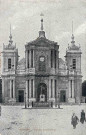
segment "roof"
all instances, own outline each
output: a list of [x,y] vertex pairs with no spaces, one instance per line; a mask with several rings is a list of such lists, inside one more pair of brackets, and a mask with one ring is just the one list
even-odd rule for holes
[[73,45],[69,47],[69,50],[79,50],[81,48],[77,47],[79,46]]
[[25,58],[22,58],[18,63],[17,69],[19,70],[24,69],[25,69]]
[[68,50],[67,48],[66,53],[69,52],[69,53],[73,53],[78,52],[76,53],[81,53],[80,44],[79,46],[75,45],[74,37],[73,33],[71,39],[72,39],[70,47],[68,44]]
[[59,69],[66,69],[66,62],[61,58],[59,58]]

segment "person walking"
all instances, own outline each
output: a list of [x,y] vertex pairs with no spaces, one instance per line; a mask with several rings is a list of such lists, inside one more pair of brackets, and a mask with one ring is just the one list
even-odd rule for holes
[[84,123],[85,119],[86,121],[85,114],[84,109],[83,111],[82,109],[80,121],[83,125]]
[[74,129],[75,129],[77,124],[78,124],[79,119],[78,118],[75,114],[74,112],[71,119],[71,124],[72,124]]

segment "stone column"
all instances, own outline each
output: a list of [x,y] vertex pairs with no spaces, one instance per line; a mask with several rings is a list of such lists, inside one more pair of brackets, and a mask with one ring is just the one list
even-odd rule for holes
[[35,80],[33,78],[33,98],[35,98]]
[[71,88],[70,79],[69,82],[69,98],[71,98]]
[[26,103],[28,103],[28,80],[26,80],[26,94],[25,92],[26,96]]
[[[9,58],[5,57],[4,66],[4,70],[8,71],[8,59]],[[12,67],[12,62],[11,65]]]
[[29,81],[29,98],[31,98],[31,78]]
[[2,54],[1,62],[2,68],[2,72],[4,72],[4,54]]
[[51,79],[49,79],[49,98],[51,98]]
[[58,97],[57,93],[58,95],[58,78],[56,81],[56,90],[55,101],[55,105],[57,108]]
[[54,57],[55,61],[54,59],[54,65],[56,69],[57,67],[57,51],[55,49],[54,54],[55,52]]
[[51,69],[51,50],[49,50],[49,56],[48,57],[49,61],[47,62],[49,62],[49,66]]
[[53,94],[53,98],[55,98],[55,80],[53,78],[53,93],[52,91]]
[[5,85],[6,87],[5,82],[5,78],[2,78],[2,100],[4,103],[5,93]]
[[10,80],[10,98],[12,98],[12,80]]
[[74,98],[74,80],[72,80],[72,98]]
[[53,68],[55,68],[55,60],[54,49],[53,52]]
[[28,51],[26,51],[26,68],[28,68]]
[[14,56],[14,71],[16,67],[15,55]]
[[34,49],[33,52],[33,69],[34,67],[34,63],[35,65],[34,60]]
[[15,100],[15,78],[13,81],[13,97]]
[[57,71],[59,67],[59,61],[58,63],[59,59],[59,51],[56,51],[56,67]]
[[31,69],[31,49],[29,52],[29,66]]

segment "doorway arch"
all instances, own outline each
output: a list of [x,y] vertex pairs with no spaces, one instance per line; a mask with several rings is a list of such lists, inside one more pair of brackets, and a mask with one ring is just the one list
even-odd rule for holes
[[44,102],[47,102],[47,85],[45,83],[41,83],[38,85],[37,92],[37,102],[40,102],[40,95],[44,95],[45,99]]

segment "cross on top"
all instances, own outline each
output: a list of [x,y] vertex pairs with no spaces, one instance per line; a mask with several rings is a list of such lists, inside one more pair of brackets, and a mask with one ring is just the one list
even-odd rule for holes
[[41,31],[43,31],[43,18],[42,18],[44,15],[42,12],[40,15],[41,17]]

